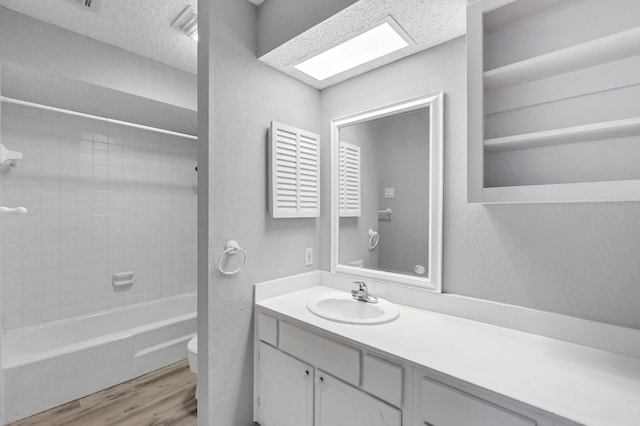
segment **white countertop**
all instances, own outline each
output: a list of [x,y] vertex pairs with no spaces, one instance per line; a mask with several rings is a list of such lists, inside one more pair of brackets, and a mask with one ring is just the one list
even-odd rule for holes
[[317,286],[256,302],[260,307],[345,338],[355,343],[371,347],[414,364],[432,369],[570,420],[588,425],[619,426],[640,425],[640,359],[615,354],[549,338],[401,305],[399,318],[393,322],[377,325],[354,325],[335,322],[318,317],[307,310],[305,302],[322,295],[341,291],[329,287]]

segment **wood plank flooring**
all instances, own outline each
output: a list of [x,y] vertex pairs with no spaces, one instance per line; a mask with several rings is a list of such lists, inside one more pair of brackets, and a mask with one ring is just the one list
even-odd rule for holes
[[189,371],[188,360],[184,360],[118,385],[13,423],[9,426],[175,426],[197,426],[197,408],[195,393],[197,381],[196,376]]

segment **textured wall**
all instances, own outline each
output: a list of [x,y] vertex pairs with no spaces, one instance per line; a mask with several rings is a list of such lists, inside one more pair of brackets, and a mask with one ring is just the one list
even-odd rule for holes
[[[16,167],[3,173],[1,205],[24,206],[29,210],[28,216],[2,216],[2,308],[4,329],[20,327],[195,290],[196,176],[195,170],[196,143],[190,140],[27,107],[4,104],[2,112],[2,141],[10,149],[22,152],[25,158]],[[112,286],[111,273],[131,270],[137,273],[133,287],[115,290]]]
[[[479,205],[466,203],[466,62],[464,37],[322,91],[322,138],[329,139],[329,121],[334,118],[379,105],[441,90],[445,92],[444,163],[444,257],[443,286],[445,292],[491,300],[636,328],[640,328],[640,319],[637,308],[640,301],[640,203],[517,205]],[[324,208],[321,219],[322,269],[330,270],[330,224],[329,211]],[[330,160],[328,149],[322,152],[324,188],[328,186]],[[323,203],[328,203],[329,193],[323,191]]]
[[[229,0],[214,0],[199,3],[200,27],[206,26],[202,36],[209,41],[209,50],[200,49],[200,125],[199,136],[207,135],[208,147],[201,145],[200,156],[208,155],[210,167],[201,170],[208,175],[208,197],[209,273],[199,270],[199,296],[208,295],[208,306],[199,305],[208,311],[207,347],[201,347],[200,353],[208,354],[204,362],[208,363],[208,408],[199,409],[202,424],[243,426],[252,424],[253,354],[253,335],[252,320],[254,283],[312,270],[318,268],[318,219],[272,219],[268,216],[267,201],[266,135],[270,120],[274,120],[319,133],[319,92],[263,64],[255,58],[257,9],[247,1]],[[225,277],[215,271],[214,263],[228,239],[235,239],[248,251],[249,260],[243,271],[233,277]],[[304,266],[304,247],[313,247],[316,258],[315,266]]]

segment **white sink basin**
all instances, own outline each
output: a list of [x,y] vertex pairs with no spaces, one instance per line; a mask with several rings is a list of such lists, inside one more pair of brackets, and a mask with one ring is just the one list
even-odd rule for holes
[[350,294],[340,293],[329,294],[322,296],[308,302],[306,306],[309,311],[320,317],[337,322],[357,324],[379,324],[394,321],[399,315],[399,311],[397,307],[386,300],[378,299],[378,303],[370,303],[354,300]]

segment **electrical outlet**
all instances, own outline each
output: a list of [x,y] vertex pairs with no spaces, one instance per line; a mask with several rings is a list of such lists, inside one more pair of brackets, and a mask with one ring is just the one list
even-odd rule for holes
[[305,266],[311,266],[313,263],[313,251],[311,247],[305,249]]

